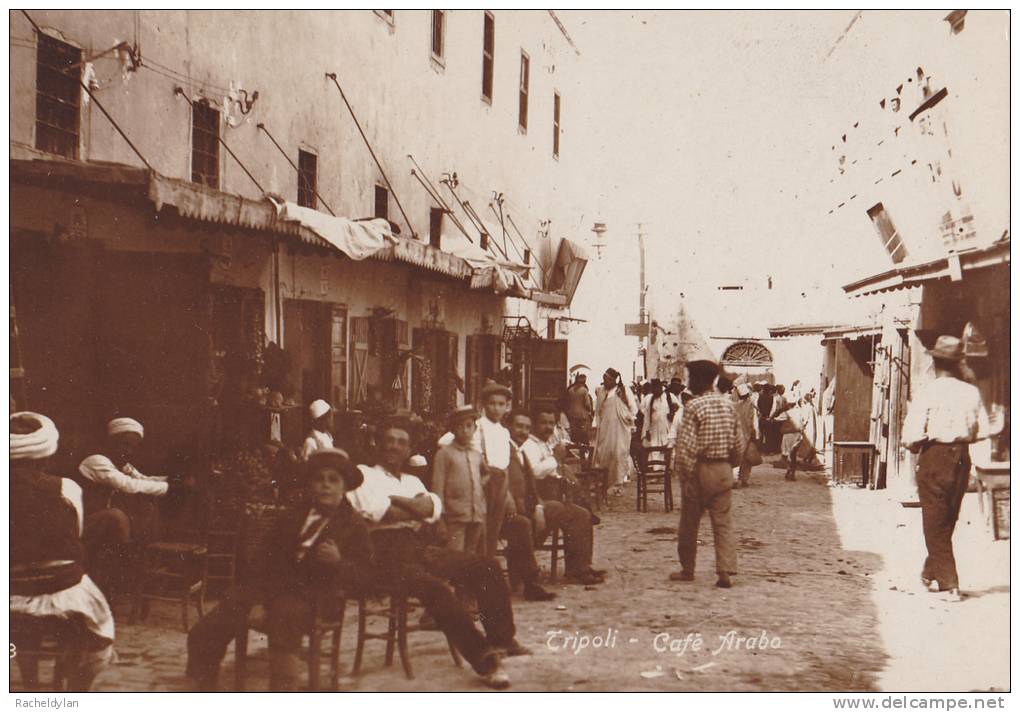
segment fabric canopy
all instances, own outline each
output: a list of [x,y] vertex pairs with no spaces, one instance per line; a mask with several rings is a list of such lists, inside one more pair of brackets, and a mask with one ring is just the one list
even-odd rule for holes
[[567,304],[571,302],[588,260],[587,252],[584,247],[564,238],[560,242],[555,264],[549,278],[548,290],[563,294],[567,299]]
[[313,232],[338,250],[352,259],[358,261],[369,258],[390,246],[397,244],[398,240],[393,234],[389,222],[381,218],[364,221],[356,221],[341,217],[332,216],[310,208],[302,207],[290,202],[283,202],[273,199],[278,211],[278,217],[282,220],[296,221]]
[[465,260],[473,269],[470,287],[478,289],[491,287],[498,294],[509,293],[525,297],[529,291],[524,281],[530,270],[530,266],[521,263],[500,259],[483,249],[476,243],[472,243],[461,231],[443,231],[441,242],[441,250]]

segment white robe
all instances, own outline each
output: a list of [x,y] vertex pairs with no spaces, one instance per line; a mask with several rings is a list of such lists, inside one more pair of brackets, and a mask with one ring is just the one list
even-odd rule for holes
[[594,462],[596,467],[608,468],[608,481],[610,486],[620,485],[630,474],[630,444],[634,421],[634,415],[628,404],[623,402],[617,393],[615,388],[607,392],[602,386],[597,391],[597,405],[596,409],[597,429],[595,441]]

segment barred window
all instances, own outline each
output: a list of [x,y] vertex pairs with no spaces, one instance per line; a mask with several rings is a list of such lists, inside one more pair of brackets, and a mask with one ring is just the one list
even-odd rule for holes
[[317,185],[317,155],[303,150],[299,150],[298,159],[298,206],[313,208],[317,207],[316,197]]
[[36,96],[36,147],[40,150],[74,159],[78,158],[79,149],[82,53],[80,49],[42,33],[38,33]]
[[193,121],[192,132],[193,143],[192,160],[192,181],[214,188],[219,188],[219,132],[220,112],[212,107],[205,101],[195,101],[192,106],[192,117]]

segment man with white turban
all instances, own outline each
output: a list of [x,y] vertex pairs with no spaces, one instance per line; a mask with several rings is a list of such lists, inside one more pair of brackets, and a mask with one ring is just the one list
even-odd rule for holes
[[85,529],[83,539],[89,552],[90,570],[103,590],[108,594],[124,568],[125,547],[130,544],[143,543],[153,536],[157,520],[154,498],[166,496],[172,489],[189,489],[188,483],[169,483],[167,478],[144,475],[130,463],[144,437],[144,428],[136,419],[120,417],[108,422],[106,444],[102,452],[85,458],[79,465],[78,472],[85,489]]
[[[101,668],[111,660],[114,635],[114,621],[105,597],[85,572],[83,547],[80,539],[83,519],[81,488],[73,481],[45,474],[43,462],[57,451],[59,435],[54,423],[43,415],[27,412],[10,414],[10,492],[12,505],[10,511],[10,602],[12,652],[19,644],[24,649],[37,647],[40,642],[34,621],[55,623],[61,628],[62,666],[69,690],[86,692]],[[28,656],[17,656],[24,682],[31,688],[36,685],[37,667]]]

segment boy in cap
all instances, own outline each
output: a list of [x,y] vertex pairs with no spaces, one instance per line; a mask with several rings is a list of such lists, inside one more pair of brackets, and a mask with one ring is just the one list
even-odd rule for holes
[[472,440],[477,429],[477,413],[472,406],[464,406],[453,412],[448,421],[449,430],[453,435],[453,442],[441,447],[435,457],[431,489],[440,499],[443,511],[441,525],[448,547],[458,551],[481,554],[484,550],[483,538],[486,521],[486,499],[482,481],[482,455],[472,447]]
[[296,690],[303,666],[298,656],[303,636],[308,633],[315,610],[334,605],[344,593],[366,591],[372,577],[370,540],[367,524],[346,499],[346,494],[362,485],[363,477],[344,451],[337,449],[320,449],[311,454],[304,466],[306,500],[282,514],[267,541],[268,548],[263,559],[238,587],[228,591],[220,605],[199,621],[189,633],[187,671],[200,690],[216,690],[220,664],[228,645],[246,624],[267,631],[269,639],[271,690],[280,691]]

